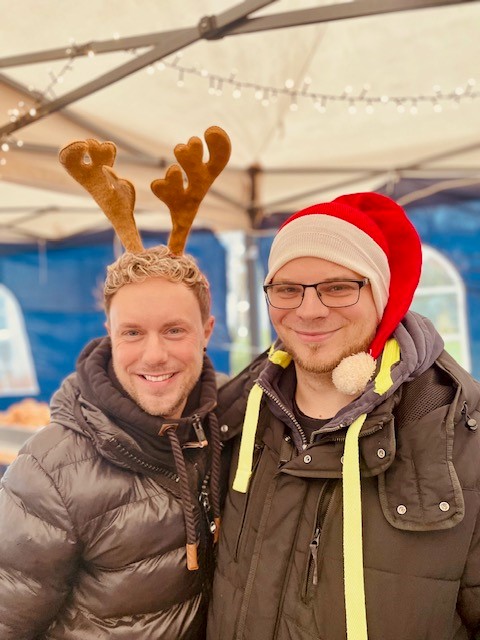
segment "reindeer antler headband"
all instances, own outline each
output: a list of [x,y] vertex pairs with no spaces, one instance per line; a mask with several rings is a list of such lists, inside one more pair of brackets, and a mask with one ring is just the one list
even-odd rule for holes
[[[214,181],[227,164],[231,151],[230,138],[219,126],[212,126],[206,130],[204,135],[209,152],[208,162],[203,162],[203,144],[199,137],[191,137],[187,144],[177,144],[174,150],[174,154],[180,166],[176,164],[169,167],[164,179],[154,180],[151,185],[152,192],[169,207],[172,223],[172,230],[168,242],[168,247],[173,254],[183,254],[187,238],[200,204]],[[135,191],[133,184],[127,180],[118,177],[112,169],[116,154],[116,146],[111,142],[99,142],[93,139],[82,141],[76,141],[68,145],[60,151],[59,158],[69,174],[89,192],[111,222],[124,248],[130,252],[139,252],[144,250],[134,217]],[[185,187],[181,168],[183,169],[189,181]]]

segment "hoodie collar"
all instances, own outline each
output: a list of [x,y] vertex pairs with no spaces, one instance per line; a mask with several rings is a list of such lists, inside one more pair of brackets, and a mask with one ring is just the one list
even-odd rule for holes
[[[150,462],[154,459],[169,468],[174,468],[172,457],[171,445],[167,437],[159,436],[159,432],[164,424],[173,422],[158,416],[152,416],[139,407],[123,389],[113,372],[111,361],[111,343],[108,337],[94,339],[84,348],[77,361],[77,378],[82,397],[92,406],[97,409],[139,445],[142,455],[148,457]],[[198,437],[193,425],[203,420],[216,407],[216,383],[214,370],[209,357],[205,356],[200,379],[190,395],[182,417],[174,421],[179,424],[176,431],[181,447],[191,442],[198,442]]]

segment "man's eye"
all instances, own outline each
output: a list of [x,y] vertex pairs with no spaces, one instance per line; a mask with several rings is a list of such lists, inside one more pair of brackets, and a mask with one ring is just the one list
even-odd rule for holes
[[179,335],[183,333],[184,331],[185,330],[179,327],[173,327],[168,330],[168,334],[173,335]]
[[301,288],[297,286],[293,285],[282,285],[277,287],[276,288],[276,292],[281,295],[297,295],[301,290]]
[[347,282],[339,282],[333,283],[325,287],[325,293],[334,294],[351,293],[349,292],[355,291],[355,284]]

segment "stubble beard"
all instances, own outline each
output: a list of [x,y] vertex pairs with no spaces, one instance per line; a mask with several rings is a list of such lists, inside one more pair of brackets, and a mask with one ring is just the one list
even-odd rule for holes
[[193,388],[194,384],[190,389],[186,388],[181,388],[176,398],[169,404],[163,404],[164,401],[159,397],[160,403],[151,397],[150,396],[146,402],[138,393],[130,394],[134,402],[139,405],[141,409],[150,415],[158,417],[171,418],[180,414],[185,406],[188,396]]
[[188,398],[195,386],[201,373],[201,370],[196,378],[193,376],[184,382],[178,389],[175,397],[168,403],[161,395],[153,396],[139,393],[135,386],[130,384],[123,380],[122,372],[116,370],[115,361],[114,364],[114,370],[121,385],[130,398],[144,411],[151,416],[161,417],[169,419],[181,413],[185,406]]
[[308,373],[315,374],[322,374],[331,373],[344,358],[362,352],[367,352],[375,335],[375,330],[369,337],[347,346],[336,356],[329,361],[323,361],[317,357],[321,353],[322,345],[307,345],[310,355],[306,357],[298,352],[296,348],[287,340],[283,342],[287,352],[292,356],[296,366]]

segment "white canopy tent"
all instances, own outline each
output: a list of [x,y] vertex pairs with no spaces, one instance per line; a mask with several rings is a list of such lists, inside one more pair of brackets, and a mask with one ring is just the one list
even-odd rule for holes
[[27,239],[54,240],[108,226],[104,216],[57,162],[58,150],[73,139],[93,137],[115,141],[118,148],[116,171],[136,184],[139,228],[169,228],[168,212],[149,190],[151,179],[163,176],[166,165],[174,161],[173,147],[214,124],[224,127],[232,139],[232,159],[201,208],[196,224],[219,230],[249,230],[268,213],[291,210],[347,192],[374,189],[405,174],[474,183],[480,181],[480,37],[480,1],[364,0],[331,3],[326,0],[248,0],[240,3],[233,0],[117,0],[23,1],[15,4],[1,0],[0,49],[0,241],[17,243]]

